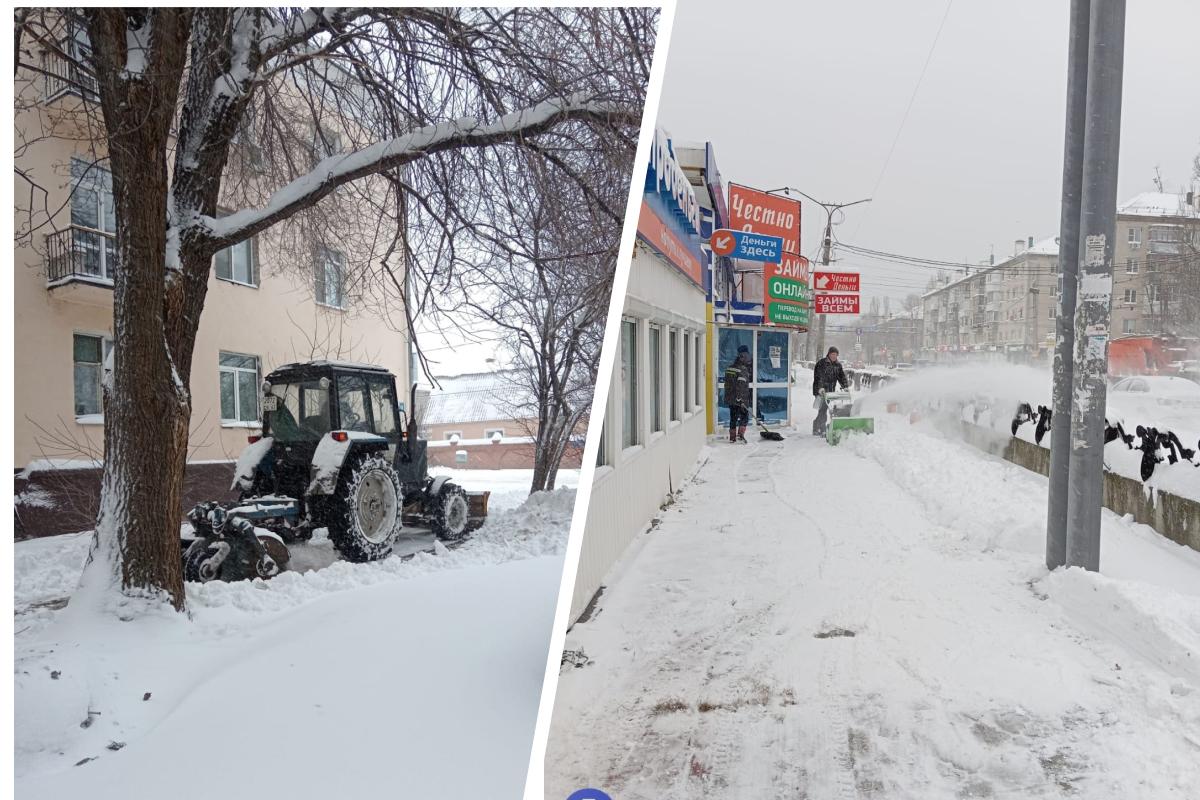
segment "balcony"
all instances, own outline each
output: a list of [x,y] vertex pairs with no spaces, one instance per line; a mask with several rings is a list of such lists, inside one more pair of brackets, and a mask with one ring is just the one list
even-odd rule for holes
[[74,282],[112,288],[117,263],[114,234],[73,224],[67,229],[45,235],[47,288],[51,290]]
[[[43,53],[42,64],[45,74],[45,93],[44,98],[47,103],[68,95],[73,95],[92,102],[98,102],[99,98],[97,82],[94,76],[82,68],[77,61],[65,57],[57,52],[48,51]],[[63,49],[71,49],[65,44]]]

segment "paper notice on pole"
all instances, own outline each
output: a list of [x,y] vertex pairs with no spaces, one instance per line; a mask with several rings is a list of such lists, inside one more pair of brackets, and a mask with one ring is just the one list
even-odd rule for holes
[[1080,278],[1079,287],[1079,299],[1084,302],[1101,302],[1108,303],[1111,298],[1113,280],[1110,274],[1101,274],[1099,275],[1084,275]]
[[1085,240],[1085,251],[1084,264],[1089,267],[1096,266],[1103,266],[1105,262],[1105,257],[1106,236],[1102,234],[1087,236]]
[[1088,325],[1085,332],[1087,341],[1086,350],[1086,355],[1089,359],[1104,360],[1106,357],[1106,347],[1109,336],[1108,330],[1105,325]]

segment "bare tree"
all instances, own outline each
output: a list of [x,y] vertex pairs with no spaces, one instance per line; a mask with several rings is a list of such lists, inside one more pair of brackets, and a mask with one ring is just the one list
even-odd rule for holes
[[[591,147],[571,156],[569,166],[527,155],[495,164],[486,198],[490,222],[480,236],[481,250],[470,255],[471,267],[454,270],[461,312],[500,332],[511,358],[510,380],[515,384],[508,412],[516,419],[529,420],[527,433],[534,438],[534,472],[530,491],[554,489],[560,462],[591,406],[620,233],[611,216],[628,192],[633,149],[609,137],[595,136]],[[563,180],[563,167],[588,179],[577,183]]]
[[[81,588],[106,597],[141,597],[185,607],[177,534],[191,404],[189,385],[193,351],[214,254],[261,233],[299,244],[366,238],[359,264],[346,264],[345,284],[392,286],[403,298],[406,317],[451,279],[442,270],[456,259],[422,258],[410,238],[450,253],[459,245],[454,234],[472,230],[479,208],[474,195],[451,194],[467,183],[489,149],[504,145],[529,152],[564,162],[589,130],[632,138],[640,121],[654,17],[638,12],[647,24],[630,27],[631,11],[606,9],[442,9],[88,8],[32,11],[17,18],[18,73],[60,81],[98,100],[99,116],[84,109],[75,127],[111,170],[116,223],[113,370],[105,391],[104,470],[96,532]],[[37,208],[36,197],[50,195],[35,177],[18,175],[34,200],[19,234],[29,236],[54,221],[56,208]],[[397,249],[397,217],[426,223]],[[54,135],[53,119],[44,132],[18,137],[19,144]],[[322,257],[316,255],[298,268],[317,270],[319,288]],[[66,69],[47,70],[44,55]]]

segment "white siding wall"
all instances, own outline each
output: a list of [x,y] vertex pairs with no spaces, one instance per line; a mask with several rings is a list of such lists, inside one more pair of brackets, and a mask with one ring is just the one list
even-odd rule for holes
[[[637,445],[622,448],[624,382],[622,376],[622,348],[619,339],[605,416],[602,464],[596,471],[573,595],[571,621],[576,620],[635,536],[651,521],[671,490],[677,490],[693,472],[707,433],[703,399],[692,394],[692,406],[672,415],[668,406],[671,394],[665,374],[671,364],[668,349],[671,330],[676,331],[679,350],[675,379],[679,383],[678,404],[684,404],[685,363],[695,363],[694,348],[705,346],[705,304],[703,292],[672,267],[639,243],[635,250],[624,312],[625,318],[635,322],[637,334]],[[660,361],[664,374],[660,396],[663,431],[652,431],[652,388],[649,331],[652,324],[661,326]],[[673,423],[672,416],[682,417]]]

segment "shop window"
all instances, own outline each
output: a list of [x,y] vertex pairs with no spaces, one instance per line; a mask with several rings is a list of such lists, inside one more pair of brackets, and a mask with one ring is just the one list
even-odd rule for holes
[[637,325],[634,320],[623,320],[621,332],[621,383],[623,416],[622,425],[622,447],[631,447],[639,443],[637,395],[638,384]]
[[661,350],[662,330],[660,326],[653,325],[649,326],[649,371],[648,376],[651,389],[651,402],[650,415],[652,432],[662,431],[664,427],[662,421],[662,390],[663,376],[661,364]]
[[670,420],[679,421],[681,417],[679,374],[678,370],[679,362],[680,331],[672,329],[669,333],[669,352],[670,390],[669,396],[670,406]]
[[689,412],[694,408],[693,393],[694,386],[693,379],[693,363],[691,355],[694,339],[694,335],[687,331],[684,335],[684,348],[682,352],[684,364],[684,411]]
[[760,383],[788,383],[788,352],[789,334],[785,331],[759,331],[757,335],[756,360],[756,375],[755,380]]

